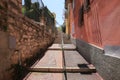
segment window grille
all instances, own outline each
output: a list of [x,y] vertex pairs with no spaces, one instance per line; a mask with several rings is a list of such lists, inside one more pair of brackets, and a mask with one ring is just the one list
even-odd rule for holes
[[88,12],[90,9],[90,0],[84,0],[84,11]]
[[78,21],[80,27],[81,26],[82,26],[84,22],[84,9],[83,5],[82,5],[79,10],[79,19],[78,17],[79,21],[78,19],[79,23]]

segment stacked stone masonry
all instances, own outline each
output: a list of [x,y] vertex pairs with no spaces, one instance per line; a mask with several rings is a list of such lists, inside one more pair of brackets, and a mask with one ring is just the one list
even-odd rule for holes
[[[1,0],[0,3],[1,8],[0,13],[0,32],[1,35],[0,40],[0,71],[2,74],[0,76],[0,80],[15,80],[13,79],[14,73],[14,69],[12,65],[23,64],[21,65],[26,66],[28,65],[26,61],[36,56],[36,53],[39,53],[40,56],[41,52],[40,50],[45,49],[54,41],[55,35],[55,29],[54,25],[51,32],[48,32],[49,26],[37,24],[32,20],[22,15],[21,10],[22,7],[21,0]],[[7,19],[6,20],[3,24],[3,18]],[[4,29],[6,27],[8,28]],[[2,25],[6,25],[4,26]],[[5,44],[5,48],[4,46]]]

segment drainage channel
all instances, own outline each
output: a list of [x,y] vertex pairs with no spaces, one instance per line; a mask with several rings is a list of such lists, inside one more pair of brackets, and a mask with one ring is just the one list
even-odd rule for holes
[[63,36],[62,34],[62,45],[61,46],[62,50],[62,54],[63,60],[62,58],[63,62],[62,60],[63,64],[63,70],[65,78],[63,79],[67,80],[67,76],[66,67],[65,59],[64,50],[63,44],[64,46]]

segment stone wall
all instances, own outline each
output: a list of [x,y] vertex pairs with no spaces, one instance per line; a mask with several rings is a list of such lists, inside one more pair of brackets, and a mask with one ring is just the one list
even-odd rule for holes
[[91,59],[90,54],[91,56],[90,52],[91,54],[91,49],[89,45],[85,42],[82,40],[76,40],[76,43],[77,49],[84,58],[90,63],[91,63]]
[[[54,40],[55,36],[55,32],[53,31],[49,32],[48,26],[44,25],[37,24],[36,25],[34,21],[29,19],[21,14],[21,0],[11,0],[12,2],[10,5],[9,2],[2,0],[0,3],[0,4],[2,8],[0,11],[0,15],[2,15],[0,19],[2,25],[0,25],[0,35],[1,33],[0,40],[0,73],[2,73],[0,76],[0,80],[18,80],[18,77],[20,80],[21,75],[18,74],[21,74],[17,71],[15,70],[19,70],[17,66],[18,65],[26,66],[30,66],[31,61],[35,61],[36,58],[39,58],[37,57],[44,54],[42,52],[46,50],[49,45],[51,45]],[[2,20],[5,19],[5,21]],[[54,30],[54,25],[53,28]],[[16,78],[15,76],[16,74]]]
[[115,54],[116,51],[117,53],[120,49],[120,46],[117,46],[117,49],[116,47],[112,47],[114,48],[113,53],[112,50],[108,50],[111,51],[109,55],[108,54],[105,50],[107,49],[103,49],[91,44],[88,44],[88,43],[81,40],[76,40],[77,49],[80,53],[88,62],[93,64],[96,68],[99,74],[101,75],[104,80],[119,80],[120,78],[119,73],[120,75],[120,56],[114,57],[116,56],[114,56],[110,54]]

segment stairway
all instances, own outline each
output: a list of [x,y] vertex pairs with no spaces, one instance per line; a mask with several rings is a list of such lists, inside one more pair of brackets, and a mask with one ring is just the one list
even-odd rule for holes
[[41,59],[34,64],[31,68],[29,68],[27,69],[31,72],[22,80],[102,80],[102,79],[96,71],[95,67],[87,62],[76,50],[76,47],[72,44],[54,44],[50,47],[49,47],[42,59]]

